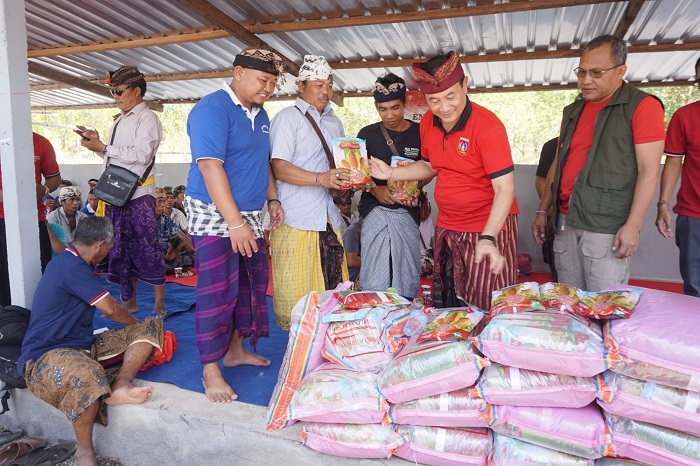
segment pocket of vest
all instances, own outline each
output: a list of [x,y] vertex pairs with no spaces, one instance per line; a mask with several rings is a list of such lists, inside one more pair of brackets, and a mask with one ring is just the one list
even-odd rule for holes
[[594,172],[589,174],[588,180],[592,188],[590,196],[584,196],[585,199],[591,202],[590,206],[592,215],[616,216],[629,211],[631,199],[633,195],[633,188],[631,185],[634,177],[622,174],[607,172]]

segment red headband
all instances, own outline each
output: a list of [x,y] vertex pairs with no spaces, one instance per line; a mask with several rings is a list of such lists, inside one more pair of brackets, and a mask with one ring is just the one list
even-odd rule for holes
[[423,69],[425,62],[415,62],[412,67],[416,80],[419,85],[421,91],[425,94],[433,94],[441,92],[449,88],[460,81],[465,75],[462,67],[457,56],[454,52],[450,52],[447,60],[435,71],[434,76]]

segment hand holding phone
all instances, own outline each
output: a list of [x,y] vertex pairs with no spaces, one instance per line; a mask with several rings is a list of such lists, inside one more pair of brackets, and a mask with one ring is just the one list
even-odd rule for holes
[[82,137],[83,140],[89,140],[89,138],[85,136],[85,131],[87,130],[83,127],[79,127],[73,130],[75,133]]

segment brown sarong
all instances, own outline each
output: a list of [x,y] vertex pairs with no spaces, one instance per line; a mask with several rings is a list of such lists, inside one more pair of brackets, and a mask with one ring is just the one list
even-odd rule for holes
[[163,319],[148,319],[141,322],[132,324],[120,329],[106,331],[96,336],[96,340],[88,350],[61,348],[49,351],[36,360],[30,360],[25,364],[24,377],[29,389],[34,395],[63,412],[71,422],[77,420],[94,403],[99,400],[100,406],[95,422],[107,426],[107,414],[104,399],[111,394],[110,384],[116,379],[121,363],[114,364],[105,369],[98,361],[105,361],[124,353],[132,344],[144,342],[161,349],[163,342]]

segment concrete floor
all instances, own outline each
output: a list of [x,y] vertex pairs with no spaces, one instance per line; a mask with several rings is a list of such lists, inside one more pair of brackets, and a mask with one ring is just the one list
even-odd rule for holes
[[[125,466],[167,466],[214,465],[257,466],[265,465],[302,466],[376,466],[380,465],[405,466],[413,463],[397,458],[382,460],[350,459],[323,455],[303,445],[299,439],[300,424],[279,431],[269,432],[265,430],[265,417],[267,408],[243,403],[211,404],[203,394],[184,390],[169,384],[147,382],[156,388],[151,400],[141,405],[109,406],[109,427],[95,426],[94,439],[97,455],[119,458]],[[37,398],[26,390],[13,390],[9,411],[0,417],[0,425],[24,429],[28,435],[45,437],[49,442],[75,440],[71,425],[62,413]],[[137,384],[147,383],[137,380]]]

